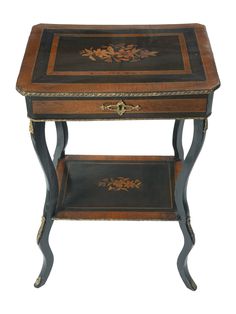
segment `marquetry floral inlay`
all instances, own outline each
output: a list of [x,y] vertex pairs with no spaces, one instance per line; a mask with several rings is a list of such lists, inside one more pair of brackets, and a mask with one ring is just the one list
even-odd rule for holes
[[137,62],[149,57],[155,57],[158,53],[158,51],[151,51],[147,49],[143,48],[138,48],[138,46],[133,44],[127,44],[121,43],[119,44],[111,44],[107,46],[103,46],[99,48],[96,49],[92,47],[88,49],[83,49],[80,53],[82,56],[87,57],[91,60],[94,61],[102,60],[108,63],[117,62],[117,63],[124,62]]
[[116,178],[104,178],[100,181],[98,182],[98,186],[106,188],[109,191],[128,191],[131,189],[140,189],[142,183],[139,179],[135,179],[133,180],[127,177],[118,177]]

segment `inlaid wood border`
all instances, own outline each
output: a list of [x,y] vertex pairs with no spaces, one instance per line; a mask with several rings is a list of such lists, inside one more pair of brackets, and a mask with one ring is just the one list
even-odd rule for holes
[[[186,42],[183,33],[166,33],[144,34],[139,33],[129,34],[64,34],[56,33],[53,37],[47,71],[47,75],[63,75],[67,76],[90,75],[137,75],[170,74],[191,74],[192,72],[188,52]],[[152,70],[148,71],[144,70],[132,70],[126,71],[128,70],[112,71],[58,71],[54,70],[55,66],[56,59],[58,46],[60,37],[123,37],[165,37],[168,36],[177,36],[179,41],[180,47],[184,68],[183,70]]]
[[163,220],[167,221],[169,220],[173,221],[180,220],[176,212],[156,212],[144,211],[140,212],[136,211],[108,211],[67,211],[63,212],[63,211],[56,213],[55,217],[53,217],[53,220],[65,219],[68,220],[120,220]]

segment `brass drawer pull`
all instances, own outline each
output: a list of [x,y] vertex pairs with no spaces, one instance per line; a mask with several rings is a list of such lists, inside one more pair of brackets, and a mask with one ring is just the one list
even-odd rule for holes
[[107,104],[103,104],[101,107],[102,110],[115,111],[118,115],[122,116],[125,112],[132,111],[138,111],[142,108],[138,105],[127,105],[121,100],[115,105]]

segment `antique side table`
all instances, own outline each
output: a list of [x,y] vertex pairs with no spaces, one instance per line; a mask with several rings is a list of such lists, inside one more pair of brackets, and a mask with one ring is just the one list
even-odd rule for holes
[[[44,257],[42,269],[35,283],[35,288],[45,284],[53,264],[53,256],[48,240],[50,230],[55,219],[110,219],[151,220],[175,220],[179,222],[184,238],[184,245],[177,262],[179,273],[188,289],[196,290],[196,285],[188,272],[187,257],[196,240],[190,223],[190,216],[186,194],[188,178],[203,144],[207,128],[207,118],[211,113],[213,94],[220,84],[205,27],[201,24],[128,26],[49,25],[41,24],[33,27],[29,39],[17,83],[17,89],[26,99],[32,141],[46,177],[47,192],[41,226],[38,232],[37,241]],[[65,155],[65,149],[68,139],[67,121],[95,119],[175,119],[173,134],[173,156],[92,156]],[[57,142],[53,161],[49,154],[45,138],[45,121],[55,121],[57,133]],[[194,123],[194,132],[191,146],[185,158],[182,145],[182,134],[185,119],[192,119]]]

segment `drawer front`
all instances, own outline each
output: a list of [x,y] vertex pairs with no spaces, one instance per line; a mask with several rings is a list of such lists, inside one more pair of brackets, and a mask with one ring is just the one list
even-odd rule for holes
[[32,118],[45,118],[58,119],[62,118],[69,119],[107,119],[146,118],[161,118],[202,117],[206,117],[207,107],[207,96],[200,96],[202,97],[186,98],[174,98],[138,99],[59,99],[38,99],[32,100],[31,106],[28,107],[29,115]]

